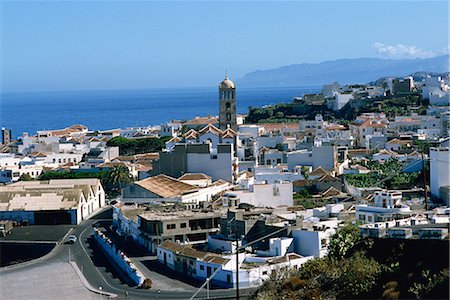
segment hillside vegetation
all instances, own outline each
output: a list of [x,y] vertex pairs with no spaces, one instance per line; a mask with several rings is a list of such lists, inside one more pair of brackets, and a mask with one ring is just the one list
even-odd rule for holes
[[315,258],[302,265],[299,270],[294,269],[281,272],[274,272],[255,294],[254,299],[270,300],[275,299],[438,299],[449,299],[449,241],[435,240],[362,239],[359,236],[359,231],[357,225],[348,225],[333,236],[330,242],[330,254],[324,258]]

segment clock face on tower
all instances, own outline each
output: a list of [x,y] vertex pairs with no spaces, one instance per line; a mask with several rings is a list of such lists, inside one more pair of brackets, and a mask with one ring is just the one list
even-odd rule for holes
[[219,84],[219,126],[221,130],[225,130],[228,128],[230,128],[237,131],[236,110],[236,91],[235,84],[226,76],[224,80]]

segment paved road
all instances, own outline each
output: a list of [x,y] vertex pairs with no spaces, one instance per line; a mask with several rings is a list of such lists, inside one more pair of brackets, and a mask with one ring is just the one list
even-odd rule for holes
[[[71,233],[77,235],[78,239],[74,245],[62,244],[43,260],[34,265],[42,266],[60,263],[67,263],[69,259],[75,261],[92,287],[96,288],[101,287],[103,291],[119,295],[117,299],[188,299],[193,295],[193,291],[180,291],[175,288],[171,290],[149,290],[139,289],[126,282],[123,276],[109,263],[104,254],[93,239],[93,224],[103,220],[95,218],[83,221],[80,225],[76,226]],[[215,299],[230,299],[234,298],[235,290],[225,289],[227,290],[210,290],[210,298]],[[2,272],[4,274],[24,271],[30,266],[25,266]],[[196,298],[206,298],[206,291],[201,291]],[[251,291],[242,290],[241,295],[249,294]],[[128,292],[128,298],[124,297],[126,292]],[[55,271],[55,276],[58,276],[57,272]]]

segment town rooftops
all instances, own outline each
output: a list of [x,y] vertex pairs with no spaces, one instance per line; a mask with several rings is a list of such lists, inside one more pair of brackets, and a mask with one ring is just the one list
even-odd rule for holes
[[330,173],[326,170],[321,167],[319,167],[313,170],[313,171],[308,174],[311,176],[319,176],[330,175]]
[[326,174],[324,175],[318,179],[319,182],[323,182],[323,181],[327,182],[331,181],[336,182],[340,181],[340,179],[335,177],[330,174]]
[[184,138],[187,139],[197,139],[198,135],[198,132],[193,129],[190,130],[184,134]]
[[212,178],[212,177],[203,173],[187,173],[183,175],[178,179],[181,180],[207,180]]
[[199,212],[185,210],[183,211],[176,211],[168,212],[154,211],[156,212],[148,211],[144,211],[138,215],[143,219],[149,221],[160,221],[181,220],[186,219],[190,220],[199,219],[212,218],[216,218],[220,217],[220,212],[215,212],[209,211],[205,212],[197,211]]
[[395,138],[391,140],[386,143],[387,144],[391,145],[392,144],[406,145],[410,145],[412,144],[412,140],[403,140]]
[[291,122],[293,123],[270,123],[258,124],[258,126],[260,126],[267,130],[268,131],[279,131],[283,129],[298,129],[298,123],[297,123]]
[[10,211],[21,210],[25,211],[48,210],[76,209],[83,198],[87,199],[96,192],[101,180],[94,178],[89,179],[68,179],[40,181],[23,181],[12,184],[6,186],[0,187],[0,211]]
[[207,133],[211,133],[218,136],[222,134],[222,131],[213,125],[211,124],[209,124],[207,125],[199,131],[199,134],[202,135]]
[[180,181],[174,178],[162,174],[139,181],[135,182],[135,184],[145,189],[162,198],[174,198],[179,197],[185,194],[194,192],[198,190],[198,188],[194,186]]
[[228,128],[222,132],[222,138],[233,138],[237,136],[237,132],[230,128]]
[[220,256],[213,253],[206,252],[193,249],[190,245],[182,245],[172,241],[166,239],[159,247],[170,251],[178,255],[198,259],[202,261],[217,264],[223,265],[229,262],[231,260]]
[[323,197],[328,197],[339,196],[343,194],[343,193],[334,187],[331,187],[329,188],[323,193],[322,194]]
[[197,117],[188,121],[183,124],[185,125],[199,125],[214,124],[218,124],[218,117],[213,117],[207,116],[209,117]]

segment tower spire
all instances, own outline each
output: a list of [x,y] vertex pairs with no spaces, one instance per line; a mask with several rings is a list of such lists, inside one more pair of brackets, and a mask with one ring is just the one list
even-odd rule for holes
[[228,79],[228,70],[226,69],[225,75],[225,79]]

